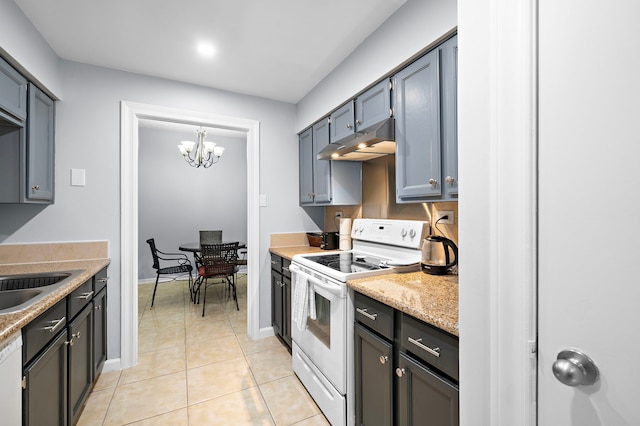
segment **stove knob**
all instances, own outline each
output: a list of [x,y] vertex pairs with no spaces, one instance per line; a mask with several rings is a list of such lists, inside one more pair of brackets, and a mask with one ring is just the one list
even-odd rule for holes
[[404,227],[401,231],[401,235],[403,238],[406,237],[407,233],[407,231]]
[[413,239],[415,237],[416,233],[414,229],[411,229],[409,233],[410,238]]

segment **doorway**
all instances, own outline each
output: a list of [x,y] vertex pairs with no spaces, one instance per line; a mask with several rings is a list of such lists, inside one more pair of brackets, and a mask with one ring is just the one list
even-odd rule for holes
[[258,203],[251,200],[259,200],[259,122],[254,120],[216,115],[152,105],[142,104],[122,101],[121,106],[121,276],[121,368],[128,368],[137,364],[138,332],[137,328],[138,272],[138,177],[139,119],[145,119],[203,126],[246,132],[247,154],[247,228],[248,274],[247,289],[247,333],[249,338],[257,338],[259,331],[259,281],[258,270],[259,240],[258,225],[260,220]]

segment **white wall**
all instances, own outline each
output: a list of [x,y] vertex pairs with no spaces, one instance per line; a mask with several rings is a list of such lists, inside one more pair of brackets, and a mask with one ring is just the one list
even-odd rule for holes
[[158,249],[165,252],[177,252],[181,243],[199,241],[199,230],[222,229],[224,240],[247,241],[247,147],[245,132],[237,132],[235,136],[214,136],[210,130],[206,140],[226,148],[219,162],[209,168],[193,168],[185,162],[177,147],[181,140],[197,140],[194,131],[198,126],[181,126],[181,130],[141,127],[139,128],[138,211],[138,279],[156,279],[156,273],[152,266],[152,259],[147,239],[154,238]]
[[62,92],[59,65],[59,58],[23,13],[13,0],[0,0],[0,52],[5,56],[10,55],[9,61],[31,80],[35,82],[51,95],[57,98],[61,97]]
[[359,46],[331,73],[309,92],[297,105],[296,132],[303,130],[328,113],[374,82],[457,26],[457,2],[449,0],[409,0],[390,17]]

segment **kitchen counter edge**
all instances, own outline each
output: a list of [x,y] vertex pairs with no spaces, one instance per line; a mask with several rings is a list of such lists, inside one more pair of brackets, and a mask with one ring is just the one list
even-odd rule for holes
[[270,251],[271,253],[279,256],[291,261],[294,255],[301,254],[328,252],[327,250],[323,250],[318,247],[306,246],[284,246],[282,247],[270,247]]
[[12,313],[0,314],[0,344],[8,338],[20,330],[48,309],[64,298],[74,290],[91,278],[102,269],[110,264],[110,259],[98,259],[56,262],[51,262],[20,264],[10,264],[0,265],[0,275],[8,275],[42,273],[76,270],[82,271],[76,277],[44,299],[24,310]]
[[459,336],[458,319],[458,275],[430,275],[420,271],[416,272],[389,274],[362,278],[347,281],[347,286],[354,290],[447,332],[455,336]]

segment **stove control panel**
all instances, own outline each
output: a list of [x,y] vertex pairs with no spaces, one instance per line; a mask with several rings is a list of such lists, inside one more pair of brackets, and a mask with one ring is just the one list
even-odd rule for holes
[[428,222],[424,221],[401,220],[381,219],[355,219],[352,227],[351,238],[355,240],[367,241],[410,248],[419,249],[422,241],[428,234],[429,227]]

